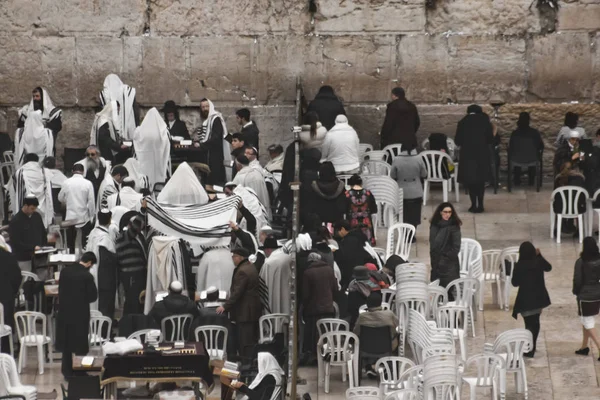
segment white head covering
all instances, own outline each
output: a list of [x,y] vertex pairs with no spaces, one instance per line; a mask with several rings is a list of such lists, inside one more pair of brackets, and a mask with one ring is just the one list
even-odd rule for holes
[[3,235],[0,235],[0,248],[1,248],[9,252],[13,252],[12,251],[11,247],[7,244]]
[[122,88],[124,85],[120,78],[115,74],[110,74],[106,76],[104,81],[102,95],[109,101],[113,101],[119,98],[122,94]]
[[170,135],[166,124],[157,109],[153,107],[146,115],[140,126],[135,129],[133,141],[135,152],[135,157],[139,163],[141,172],[148,177],[148,180],[151,188],[156,182],[165,182],[170,173],[171,168],[170,147]]
[[90,135],[90,145],[97,145],[97,136],[99,128],[103,126],[105,123],[109,122],[110,135],[113,140],[118,141],[120,140],[119,130],[119,120],[118,109],[116,100],[105,105],[103,109],[98,113],[96,114]]
[[[206,128],[204,136],[199,138],[200,143],[205,143],[210,137],[210,135],[215,118],[220,118],[222,123],[223,131],[223,139],[222,143],[223,153],[223,159],[226,166],[231,162],[231,147],[229,142],[224,139],[228,136],[227,126],[224,119],[221,113],[216,111],[213,102],[207,99],[207,101],[209,104],[209,110],[208,117],[202,121],[202,126]],[[229,169],[226,169],[227,179],[231,179],[231,174]]]
[[580,132],[577,130],[571,130],[569,133],[569,138],[578,138],[578,140],[581,136]]
[[178,281],[173,281],[169,286],[169,291],[173,292],[174,293],[181,293],[183,289],[183,288],[182,284]]
[[346,116],[342,114],[341,114],[336,117],[335,122],[336,126],[338,124],[348,124],[348,120]]
[[[42,114],[43,120],[50,120],[50,114],[55,108],[55,107],[46,89],[42,88],[42,101],[43,107]],[[33,95],[30,103],[21,108],[18,113],[20,118],[22,114],[26,117],[29,117],[29,113],[35,111],[33,99]],[[52,116],[55,118],[61,114],[61,111]]]
[[23,157],[28,153],[34,153],[38,155],[40,162],[46,157],[53,155],[53,137],[52,132],[44,127],[43,117],[40,110],[31,112],[26,120],[21,136],[19,137],[20,130],[17,130],[17,137],[15,137],[15,169],[18,169],[23,163]]
[[118,101],[121,107],[121,113],[114,118],[115,126],[119,133],[120,137],[131,140],[133,136],[136,127],[133,107],[135,100],[136,90],[122,82],[118,76],[114,74],[110,74],[105,78],[102,92],[100,94],[101,104],[106,105],[111,102]]
[[157,198],[158,203],[174,205],[200,205],[207,204],[209,200],[208,195],[190,166],[184,161],[177,169],[159,194]]
[[[283,370],[279,365],[277,361],[273,355],[267,352],[258,352],[258,374],[249,386],[250,390],[256,388],[264,378],[268,375],[274,376],[276,386],[280,386],[282,383],[282,377],[286,374]],[[246,400],[249,398],[245,395],[242,399]]]

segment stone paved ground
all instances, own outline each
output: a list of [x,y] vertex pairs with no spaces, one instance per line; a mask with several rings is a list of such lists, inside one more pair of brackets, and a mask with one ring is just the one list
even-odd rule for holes
[[[488,190],[486,197],[484,214],[473,215],[466,212],[469,205],[468,197],[461,193],[457,209],[463,221],[463,237],[479,239],[484,250],[517,245],[526,240],[532,241],[552,264],[553,270],[545,276],[552,303],[542,314],[541,331],[535,358],[526,362],[529,385],[529,400],[600,399],[600,362],[596,360],[599,355],[597,349],[593,349],[593,356],[583,357],[574,355],[574,351],[580,346],[581,328],[576,312],[576,303],[571,291],[573,266],[580,248],[576,240],[563,234],[563,242],[559,246],[549,238],[549,189],[539,192],[521,189],[508,193],[505,189],[494,195]],[[522,320],[515,321],[508,312],[500,310],[491,303],[491,290],[486,290],[485,311],[478,314],[475,338],[468,338],[468,355],[482,351],[484,342],[492,342],[499,333],[515,327],[523,327]],[[313,399],[343,399],[347,383],[342,383],[340,369],[333,369],[330,394],[326,395],[321,386],[317,392],[316,379],[317,373],[316,368],[300,368],[299,373],[308,383],[297,388],[299,393],[310,392]],[[21,376],[23,383],[36,385],[39,391],[46,392],[55,389],[60,393],[61,377],[59,364],[49,366],[43,376],[36,376],[35,361],[32,357],[29,366]],[[435,192],[432,200],[423,210],[423,223],[417,233],[418,240],[416,250],[413,246],[412,260],[428,262],[428,219],[441,198],[440,192]],[[507,399],[521,399],[524,395],[517,395],[514,388],[514,379],[509,377]],[[489,393],[479,392],[477,398],[489,398]],[[376,383],[363,379],[363,385]],[[511,296],[511,305],[516,294],[514,289]],[[467,388],[463,394],[463,398],[468,398]],[[218,396],[218,392],[212,392],[211,397]],[[385,237],[383,230],[379,237]]]

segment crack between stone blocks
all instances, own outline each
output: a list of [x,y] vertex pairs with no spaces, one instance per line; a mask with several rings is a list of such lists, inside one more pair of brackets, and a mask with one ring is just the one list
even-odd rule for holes
[[149,36],[151,31],[150,28],[150,23],[152,12],[152,0],[146,0],[146,9],[144,15],[144,19],[145,19],[144,23],[143,32],[142,32],[144,36]]

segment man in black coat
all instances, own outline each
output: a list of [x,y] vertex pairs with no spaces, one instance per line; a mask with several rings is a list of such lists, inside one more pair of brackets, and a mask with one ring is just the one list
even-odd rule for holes
[[[3,237],[0,235],[0,301],[4,310],[4,323],[12,328],[14,333],[14,317],[15,299],[18,293],[21,282],[21,271],[16,258],[11,252],[11,248],[6,243]],[[2,349],[4,353],[9,353],[9,340],[13,339],[9,336],[2,338]]]
[[318,93],[308,106],[307,112],[314,111],[316,112],[322,125],[329,130],[335,125],[335,120],[338,115],[346,115],[346,114],[343,104],[335,94],[333,89],[331,86],[325,85],[320,88]]
[[381,129],[381,148],[391,144],[400,144],[413,148],[417,148],[417,139],[416,134],[420,125],[420,118],[416,106],[411,102],[407,100],[404,89],[398,87],[392,88],[392,101],[387,105],[386,114],[383,125]]
[[259,130],[255,122],[251,120],[251,113],[247,108],[243,108],[236,111],[236,119],[238,123],[241,127],[241,132],[245,146],[250,147],[256,148],[258,153],[259,147]]
[[458,124],[455,139],[456,146],[460,146],[460,167],[458,173],[458,181],[468,187],[471,203],[471,207],[468,211],[474,213],[479,213],[484,211],[483,202],[485,186],[485,182],[489,179],[491,170],[490,152],[489,147],[494,142],[493,128],[488,115],[484,113],[481,107],[477,105],[470,105],[467,110],[467,114]]
[[342,239],[339,243],[339,248],[334,254],[335,260],[339,267],[342,275],[341,284],[343,289],[347,288],[352,278],[353,271],[356,266],[364,265],[367,263],[378,263],[364,248],[368,240],[361,229],[352,229],[349,222],[345,220],[336,223],[335,230]]
[[163,300],[156,302],[148,314],[156,321],[159,327],[163,319],[173,315],[190,314],[195,318],[199,315],[198,309],[193,301],[189,297],[182,294],[183,288],[182,284],[178,281],[173,281],[169,287],[169,293]]
[[180,119],[179,112],[179,108],[173,100],[169,100],[164,103],[163,109],[159,110],[164,113],[164,118],[172,138],[174,136],[179,136],[184,138],[184,140],[190,140],[190,135],[185,122]]
[[59,306],[57,319],[56,348],[62,352],[62,374],[67,380],[73,375],[72,364],[72,355],[86,355],[89,350],[89,340],[90,306],[97,298],[97,289],[89,269],[97,262],[96,256],[91,252],[87,252],[82,255],[79,264],[68,266],[61,271],[59,283]]
[[22,270],[32,272],[32,258],[36,250],[38,250],[47,243],[47,233],[41,216],[37,211],[39,203],[38,199],[33,195],[27,195],[23,201],[23,205],[20,211],[11,218],[8,231],[13,252]]

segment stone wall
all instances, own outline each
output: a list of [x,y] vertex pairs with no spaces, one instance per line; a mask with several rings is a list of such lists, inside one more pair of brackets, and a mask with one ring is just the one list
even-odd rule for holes
[[[223,113],[231,116],[237,107],[250,107],[262,133],[262,145],[289,142],[294,118],[295,78],[300,75],[307,98],[311,99],[322,84],[332,84],[347,106],[349,116],[364,141],[376,142],[391,87],[402,85],[410,98],[418,104],[424,122],[419,133],[423,138],[435,130],[452,134],[468,103],[506,102],[499,112],[499,129],[505,136],[512,130],[519,111],[531,110],[534,125],[543,131],[550,146],[566,111],[581,112],[581,125],[593,133],[599,126],[600,52],[597,48],[600,29],[600,0],[569,0],[561,3],[558,11],[537,8],[535,0],[316,0],[317,13],[308,13],[309,0],[3,0],[0,5],[0,130],[14,131],[17,109],[28,101],[31,89],[40,84],[48,89],[55,103],[64,109],[64,127],[58,146],[78,147],[86,144],[104,76],[116,72],[125,82],[137,89],[137,98],[143,110],[172,99],[184,107],[183,114],[191,129],[198,117],[196,106],[202,97],[212,98]],[[228,118],[229,130],[237,129],[233,116]]]

